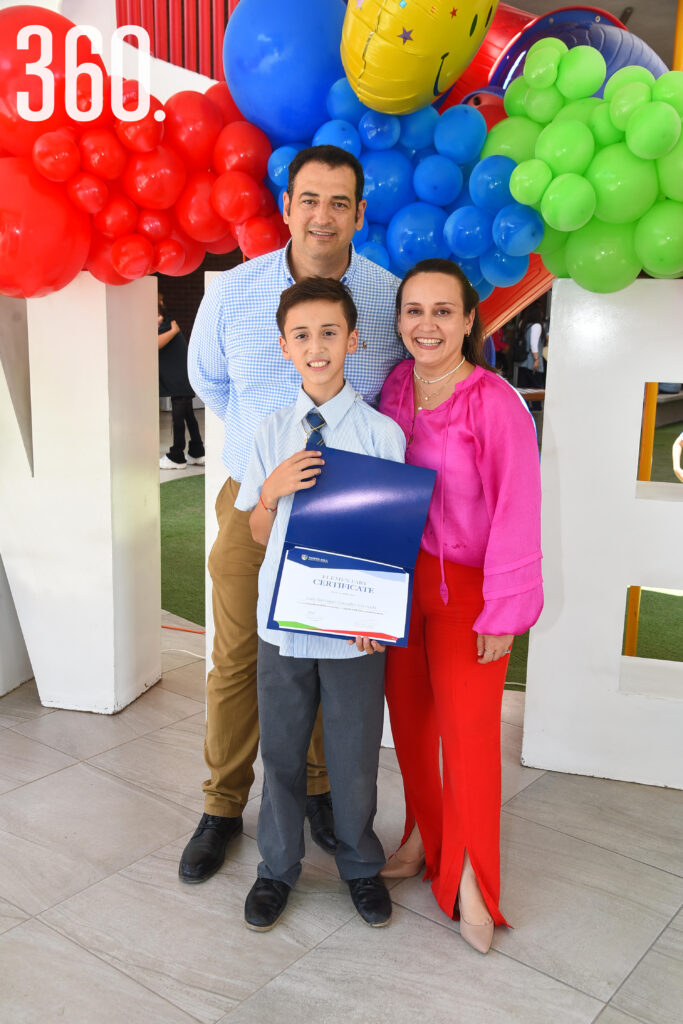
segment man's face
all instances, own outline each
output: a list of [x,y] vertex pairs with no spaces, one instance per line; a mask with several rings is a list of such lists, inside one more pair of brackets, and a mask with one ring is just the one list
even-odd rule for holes
[[285,192],[284,199],[284,219],[290,228],[294,251],[305,255],[310,259],[323,259],[327,261],[346,254],[355,231],[362,226],[366,203],[363,199],[356,209],[355,190],[356,180],[352,168],[347,166],[333,167],[317,162],[309,162],[303,166],[296,176],[292,196]]

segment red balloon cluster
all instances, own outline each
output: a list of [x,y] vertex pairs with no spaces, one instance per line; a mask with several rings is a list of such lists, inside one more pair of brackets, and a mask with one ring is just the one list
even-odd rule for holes
[[[111,106],[111,82],[99,57],[91,53],[88,38],[79,39],[79,62],[89,60],[100,66],[105,84],[103,113],[92,121],[76,121],[66,114],[64,95],[64,38],[72,22],[44,8],[23,6],[0,11],[0,294],[22,297],[41,296],[64,286],[83,268],[105,283],[119,285],[154,272],[178,276],[194,271],[208,252],[224,254],[238,248],[249,258],[277,249],[290,237],[270,191],[263,183],[272,146],[262,130],[244,121],[225,83],[215,83],[205,94],[182,90],[163,103],[151,96],[148,114],[134,122],[115,118]],[[48,121],[30,122],[18,116],[16,92],[27,89],[31,108],[40,107],[36,76],[25,76],[25,63],[38,59],[38,46],[16,53],[17,31],[27,23],[46,25],[53,34],[53,59],[50,66],[55,80],[55,112]],[[123,107],[130,110],[137,106],[138,82],[125,80],[122,89]],[[77,106],[85,112],[91,105],[85,90],[77,94]]]

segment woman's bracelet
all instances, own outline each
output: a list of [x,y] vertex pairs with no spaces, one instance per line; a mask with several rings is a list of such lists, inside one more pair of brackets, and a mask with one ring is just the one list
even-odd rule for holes
[[262,494],[259,494],[259,500],[264,509],[267,511],[274,513],[277,511],[277,507],[273,508],[270,507],[266,505],[264,501],[263,502]]

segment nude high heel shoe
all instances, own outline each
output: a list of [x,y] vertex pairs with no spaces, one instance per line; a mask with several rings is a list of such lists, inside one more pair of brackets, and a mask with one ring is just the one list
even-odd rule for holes
[[460,917],[460,933],[462,938],[477,951],[483,954],[487,954],[491,946],[494,932],[494,923],[492,918],[487,923],[481,924],[473,924],[466,921],[461,912]]
[[384,878],[407,878],[416,876],[425,868],[425,857],[424,852],[417,857],[409,859],[401,856],[402,847],[400,847],[389,859],[383,868],[380,870],[379,875]]

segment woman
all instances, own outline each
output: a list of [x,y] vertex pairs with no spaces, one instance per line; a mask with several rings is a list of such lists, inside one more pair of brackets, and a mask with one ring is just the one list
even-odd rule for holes
[[[201,465],[205,464],[205,451],[198,422],[193,409],[194,392],[189,382],[187,370],[187,342],[176,321],[170,319],[165,309],[163,295],[159,292],[158,299],[159,397],[171,397],[173,438],[169,451],[160,458],[160,469],[185,470],[188,464]],[[189,432],[188,455],[185,455],[185,425]]]
[[[436,258],[418,263],[405,277],[397,293],[398,328],[412,359],[399,364],[386,380],[379,408],[398,422],[407,438],[406,462],[436,469],[437,479],[415,571],[409,643],[406,649],[390,649],[387,665],[387,697],[406,798],[406,823],[402,845],[382,871],[383,877],[410,877],[425,867],[437,901],[446,914],[460,920],[461,936],[482,953],[489,950],[495,924],[507,924],[499,908],[500,746],[500,710],[508,657],[513,637],[526,631],[538,619],[542,606],[539,461],[533,420],[517,392],[484,363],[477,294],[457,264]],[[443,785],[439,765],[439,744],[443,757]]]
[[517,383],[519,387],[528,388],[541,388],[545,386],[545,362],[543,354],[543,349],[547,343],[547,338],[543,322],[543,314],[539,303],[535,302],[523,312],[521,316],[519,329],[526,342],[526,356],[518,365],[518,372]]

